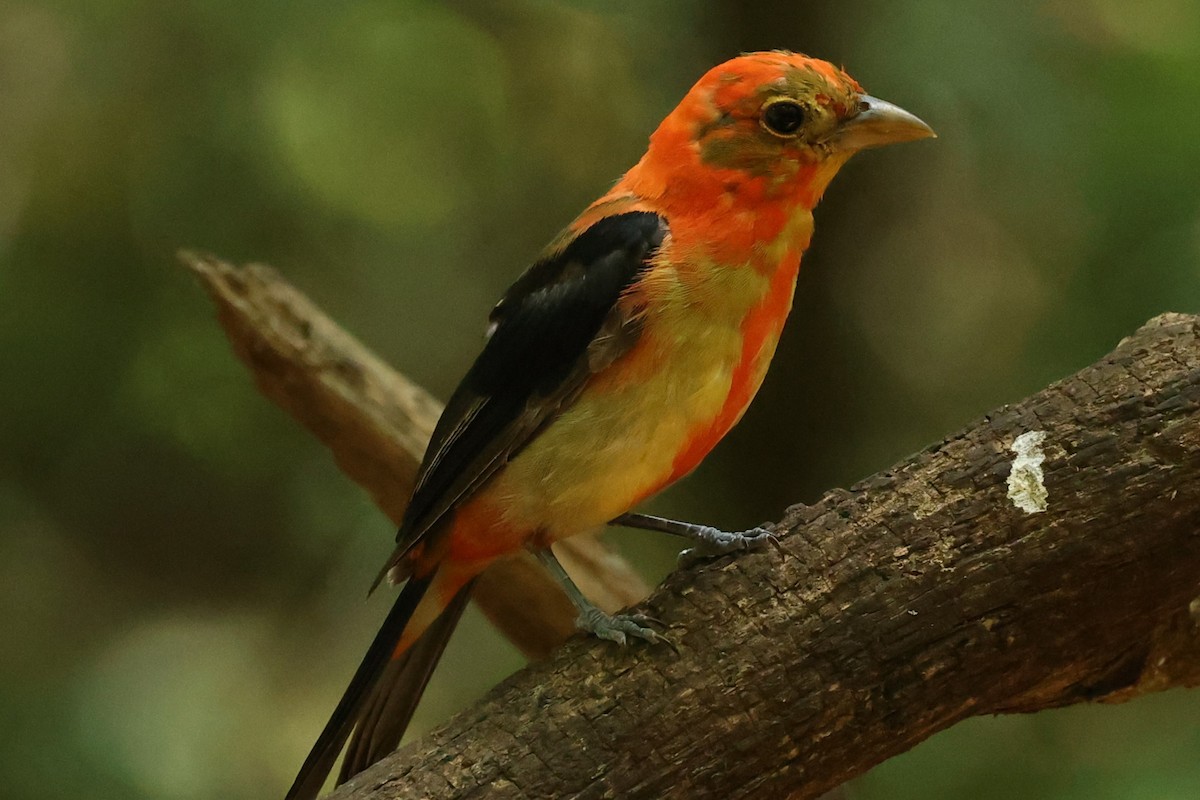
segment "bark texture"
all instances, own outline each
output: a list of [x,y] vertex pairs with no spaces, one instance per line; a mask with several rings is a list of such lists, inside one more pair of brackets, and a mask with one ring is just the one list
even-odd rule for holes
[[[679,653],[665,647],[620,647],[579,639],[513,677],[438,731],[402,749],[335,793],[340,800],[407,798],[813,798],[969,715],[1024,712],[1088,701],[1124,701],[1147,692],[1200,683],[1200,639],[1195,620],[1200,579],[1200,317],[1166,314],[1153,320],[1095,365],[1019,403],[1004,407],[890,469],[814,504],[790,508],[778,526],[782,550],[724,559],[671,575],[643,609],[668,624]],[[1017,436],[1043,430],[1045,511],[1023,512],[1007,495]]]
[[[271,268],[261,265],[237,267],[212,257],[185,252],[179,256],[200,280],[217,307],[218,318],[236,354],[251,372],[259,390],[297,420],[330,449],[341,470],[368,491],[376,503],[397,525],[407,505],[418,467],[442,406],[422,389],[389,367]],[[526,656],[542,658],[574,633],[575,611],[568,598],[534,558],[523,554],[496,563],[478,581],[472,598],[489,618]],[[611,612],[642,600],[650,591],[644,582],[621,557],[593,536],[581,536],[555,548],[561,560],[591,600]],[[381,539],[381,564],[387,553],[385,540]]]

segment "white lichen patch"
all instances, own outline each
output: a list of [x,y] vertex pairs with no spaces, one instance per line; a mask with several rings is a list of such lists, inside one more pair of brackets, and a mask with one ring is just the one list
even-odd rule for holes
[[1028,514],[1038,513],[1046,511],[1048,494],[1044,484],[1044,474],[1041,466],[1045,458],[1042,446],[1046,438],[1046,431],[1030,431],[1018,436],[1011,446],[1011,450],[1016,453],[1007,482],[1008,490],[1007,496],[1015,506]]

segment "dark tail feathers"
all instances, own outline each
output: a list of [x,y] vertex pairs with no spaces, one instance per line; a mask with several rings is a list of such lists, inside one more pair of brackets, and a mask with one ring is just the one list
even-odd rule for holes
[[339,785],[394,751],[399,745],[434,670],[468,602],[473,581],[462,588],[439,616],[403,656],[388,663],[371,693],[352,735],[338,778]]
[[407,581],[330,718],[304,762],[285,800],[315,800],[347,739],[353,737],[338,780],[339,784],[389,753],[397,746],[452,632],[464,609],[470,593],[471,582],[462,588],[447,607],[405,654],[393,660],[394,650],[415,610],[433,580],[432,575],[420,578],[412,577]]

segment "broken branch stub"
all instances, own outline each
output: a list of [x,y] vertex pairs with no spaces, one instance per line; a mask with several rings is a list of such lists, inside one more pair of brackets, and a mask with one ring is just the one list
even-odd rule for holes
[[[261,265],[235,266],[210,256],[181,252],[178,257],[198,277],[216,306],[218,317],[235,353],[250,371],[259,390],[298,421],[329,448],[341,470],[368,491],[380,509],[398,524],[407,503],[421,459],[442,406],[422,389],[384,363],[271,268]],[[575,608],[559,587],[532,557],[524,553],[495,562],[478,580],[472,598],[495,625],[528,656],[541,659],[575,632]],[[642,600],[650,590],[629,564],[596,537],[587,534],[556,545],[556,553],[584,592],[601,607],[612,612]],[[388,552],[381,535],[381,562]]]

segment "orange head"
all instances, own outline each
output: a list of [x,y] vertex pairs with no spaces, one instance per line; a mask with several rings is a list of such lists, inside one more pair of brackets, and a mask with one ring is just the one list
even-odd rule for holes
[[902,109],[867,95],[855,80],[828,62],[786,51],[749,53],[716,66],[701,78],[653,134],[647,154],[626,180],[644,197],[653,197],[668,205],[722,202],[740,205],[777,201],[812,208],[839,167],[854,153],[864,148],[934,136],[928,125]]

